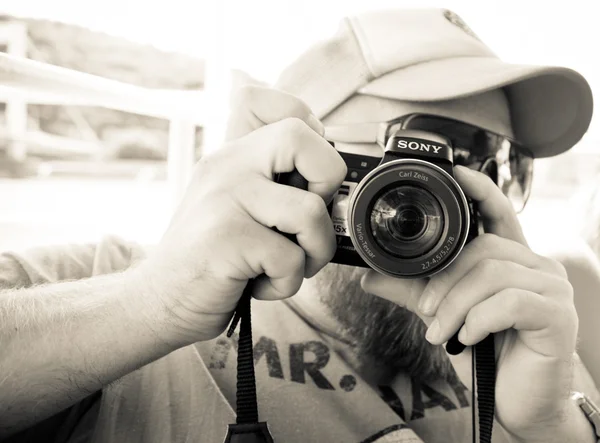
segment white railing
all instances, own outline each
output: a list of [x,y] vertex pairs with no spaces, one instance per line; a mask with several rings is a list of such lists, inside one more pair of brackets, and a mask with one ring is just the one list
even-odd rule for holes
[[141,87],[40,62],[9,54],[0,53],[0,102],[13,103],[90,106],[107,108],[165,119],[170,122],[169,136],[167,176],[174,205],[181,198],[194,165],[196,127],[205,125],[205,103],[203,91],[171,90],[159,90]]
[[29,104],[43,104],[89,106],[97,106],[172,120],[182,120],[199,125],[203,124],[202,91],[172,90],[156,90],[125,83],[16,56],[0,53],[0,100],[5,101],[15,98],[26,100]]

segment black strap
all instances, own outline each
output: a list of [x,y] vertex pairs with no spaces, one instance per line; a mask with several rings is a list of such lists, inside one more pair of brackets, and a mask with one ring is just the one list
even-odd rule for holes
[[258,413],[256,391],[256,384],[254,368],[252,335],[251,324],[251,293],[253,284],[249,282],[246,287],[240,299],[227,334],[230,338],[240,321],[240,331],[238,344],[237,367],[237,389],[236,404],[237,416],[236,423],[241,424],[245,424],[258,422]]
[[[474,346],[473,353],[473,358],[475,369],[472,375],[476,380],[477,398],[477,406],[479,417],[479,439],[480,443],[490,443],[492,438],[492,432],[495,407],[496,362],[495,355],[495,342],[494,335],[490,334],[485,339]],[[475,411],[475,403],[473,402],[472,410]],[[473,423],[475,423],[475,417],[473,417]],[[476,441],[474,433],[474,442]]]
[[250,280],[244,290],[236,308],[227,336],[231,336],[240,322],[240,329],[238,345],[237,370],[236,411],[237,415],[235,424],[230,424],[223,443],[274,443],[266,422],[259,422],[256,390],[251,323],[251,302],[254,285],[254,280]]
[[[479,423],[479,443],[491,443],[493,423],[495,408],[495,391],[496,373],[495,346],[494,335],[490,334],[483,340],[472,348],[472,433],[473,443],[477,443],[477,423]],[[466,348],[458,339],[458,331],[449,341],[446,346],[446,351],[452,355],[458,355]]]

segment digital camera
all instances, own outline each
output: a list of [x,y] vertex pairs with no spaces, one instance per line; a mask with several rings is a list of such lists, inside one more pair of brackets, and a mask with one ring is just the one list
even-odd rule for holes
[[337,249],[332,262],[354,266],[369,267],[387,275],[404,278],[421,278],[430,276],[440,271],[452,263],[466,243],[478,235],[480,228],[474,203],[468,199],[453,176],[453,148],[449,139],[437,134],[420,130],[399,130],[386,141],[383,157],[360,155],[338,151],[345,161],[348,171],[345,180],[328,207],[337,237]]

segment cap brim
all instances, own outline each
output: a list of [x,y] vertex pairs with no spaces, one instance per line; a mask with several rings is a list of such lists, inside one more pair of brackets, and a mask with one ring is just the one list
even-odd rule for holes
[[536,157],[549,157],[565,152],[580,140],[589,127],[593,111],[593,99],[589,84],[578,72],[566,68],[508,64],[496,58],[486,57],[463,57],[437,60],[419,64],[396,70],[376,79],[360,89],[359,93],[407,101],[440,101],[454,99],[504,87],[509,101],[515,138],[529,148]]

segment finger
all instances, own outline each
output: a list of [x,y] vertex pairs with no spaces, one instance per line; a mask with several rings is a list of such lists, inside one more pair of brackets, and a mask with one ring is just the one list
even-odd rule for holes
[[[202,246],[210,253],[211,261],[196,264],[203,267],[202,273],[215,276],[220,282],[223,271],[224,263],[238,272],[224,276],[226,282],[230,282],[232,288],[239,288],[240,283],[265,274],[268,280],[255,287],[253,294],[256,298],[281,299],[295,294],[299,289],[303,281],[305,258],[305,254],[301,247],[272,230],[255,222],[246,214],[242,217],[231,217],[227,222],[227,230],[214,225],[219,221],[205,220],[200,227],[214,233],[213,237],[208,237]],[[227,297],[215,298],[209,297],[205,300],[210,301],[210,306],[197,306],[201,312],[230,313],[235,309],[238,300]],[[197,303],[202,303],[203,298],[199,298]]]
[[451,289],[441,302],[435,316],[438,324],[434,331],[429,332],[428,339],[435,344],[440,344],[446,341],[460,328],[471,309],[478,304],[495,294],[509,288],[517,288],[543,295],[548,296],[566,289],[566,284],[563,279],[538,270],[528,268],[513,262],[490,259],[486,259],[474,266],[472,270]]
[[509,288],[499,292],[471,309],[459,334],[459,340],[468,347],[480,342],[489,334],[511,329],[518,330],[522,341],[535,352],[545,356],[561,357],[570,355],[575,346],[577,325],[577,317],[575,311],[534,292],[523,289]]
[[478,211],[483,218],[486,231],[518,242],[524,245],[528,245],[516,214],[509,200],[504,195],[499,188],[489,177],[484,174],[462,166],[455,166],[455,176],[458,182],[467,196],[478,203]]
[[298,98],[284,91],[252,85],[243,87],[238,90],[232,102],[232,111],[229,117],[226,132],[226,140],[233,140],[246,135],[263,126],[288,118],[296,118],[302,120],[317,133],[323,137],[324,131],[323,124],[316,118],[307,104]]
[[421,317],[427,325],[434,319],[422,315],[417,308],[417,304],[420,296],[427,283],[427,279],[403,279],[387,276],[373,270],[369,270],[361,277],[361,286],[365,292],[386,299],[415,313]]
[[308,190],[321,196],[325,201],[329,201],[340,186],[346,175],[347,171],[346,164],[334,147],[308,127],[303,121],[295,118],[289,118],[257,130],[240,140],[242,146],[250,145],[254,149],[238,149],[235,154],[242,157],[244,167],[253,169],[271,180],[276,173],[290,172],[296,169],[308,182]]
[[[301,247],[272,230],[251,221],[252,226],[247,229],[247,236],[255,239],[247,241],[246,247],[239,248],[243,259],[248,265],[250,269],[250,277],[257,277],[253,294],[254,298],[266,300],[277,300],[289,297],[298,292],[303,281],[305,264],[305,254]],[[234,238],[231,243],[236,243]]]
[[419,310],[425,315],[430,316],[435,315],[437,309],[444,296],[475,266],[488,259],[512,261],[521,265],[532,269],[547,270],[551,272],[560,272],[558,264],[554,266],[553,261],[535,253],[525,246],[515,241],[500,237],[493,234],[483,234],[470,242],[452,264],[442,271],[432,276],[419,300]]
[[267,227],[274,227],[283,232],[295,235],[299,245],[306,253],[306,267],[304,276],[311,277],[330,261],[336,251],[336,238],[332,223],[324,200],[314,193],[275,183],[262,177],[257,176],[255,180],[250,180],[243,183],[234,190],[234,194],[240,206],[257,222]]

